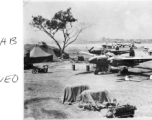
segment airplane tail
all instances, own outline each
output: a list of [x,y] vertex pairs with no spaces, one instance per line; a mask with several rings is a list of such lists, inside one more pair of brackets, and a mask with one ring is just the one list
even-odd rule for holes
[[95,55],[90,53],[81,51],[80,53],[79,51],[79,54],[83,54],[92,56],[96,56]]
[[86,47],[89,52],[95,47],[92,47],[89,49]]

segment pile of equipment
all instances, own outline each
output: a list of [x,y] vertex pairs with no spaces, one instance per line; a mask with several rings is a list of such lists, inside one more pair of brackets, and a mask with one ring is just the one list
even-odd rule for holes
[[123,118],[134,117],[135,111],[137,108],[135,106],[127,104],[125,105],[119,105],[119,104],[116,99],[112,97],[112,96],[107,90],[101,89],[89,89],[91,88],[87,85],[77,85],[73,86],[67,86],[64,91],[64,94],[62,103],[64,104],[65,102],[71,105],[74,103],[79,103],[78,107],[84,109],[82,110],[100,111],[105,108],[106,112],[104,115],[105,117],[110,118]]
[[109,109],[106,115],[107,118],[115,118],[113,117],[119,118],[123,118],[134,117],[135,111],[136,110],[137,110],[136,106],[131,105],[127,104],[127,105],[116,106],[109,108],[107,109]]

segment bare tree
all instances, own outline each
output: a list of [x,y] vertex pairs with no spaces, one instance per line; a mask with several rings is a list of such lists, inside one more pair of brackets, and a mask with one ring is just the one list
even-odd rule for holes
[[[76,41],[78,37],[83,31],[91,26],[91,24],[83,22],[78,24],[75,28],[72,23],[74,23],[78,20],[74,18],[71,12],[71,8],[69,8],[65,11],[62,11],[62,10],[56,13],[55,13],[54,17],[50,20],[46,19],[41,16],[34,17],[32,16],[33,19],[31,23],[29,24],[36,28],[44,32],[55,42],[59,49],[62,56],[62,53],[64,53],[66,47],[67,47],[71,44]],[[60,31],[61,32],[62,32],[64,37],[63,42],[63,46],[61,46],[61,44],[58,39],[55,38],[55,34]]]

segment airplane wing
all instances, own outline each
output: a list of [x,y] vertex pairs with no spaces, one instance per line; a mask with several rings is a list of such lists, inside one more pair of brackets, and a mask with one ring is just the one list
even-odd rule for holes
[[133,57],[127,56],[129,57],[116,56],[118,57],[113,57],[108,59],[113,61],[113,64],[116,64],[130,66],[135,66],[140,64],[138,63],[148,62],[146,61],[151,61],[152,59],[152,57]]
[[119,57],[115,57],[112,59],[119,60],[124,60],[122,61],[129,60],[152,60],[152,57],[146,57],[140,56],[142,57],[135,57],[125,56],[121,57],[123,56],[117,56]]
[[111,50],[108,52],[110,52],[117,55],[120,54],[125,54],[130,52],[130,50]]

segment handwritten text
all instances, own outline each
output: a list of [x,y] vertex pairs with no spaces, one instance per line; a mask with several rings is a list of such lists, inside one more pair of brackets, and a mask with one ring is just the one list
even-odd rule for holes
[[11,37],[13,38],[9,38],[8,41],[6,38],[2,38],[0,41],[0,46],[3,45],[8,45],[6,44],[13,45],[17,44],[16,38],[17,39],[16,37]]
[[8,83],[16,83],[18,81],[18,77],[15,73],[14,75],[10,75],[3,77],[0,76],[0,84],[1,82]]

